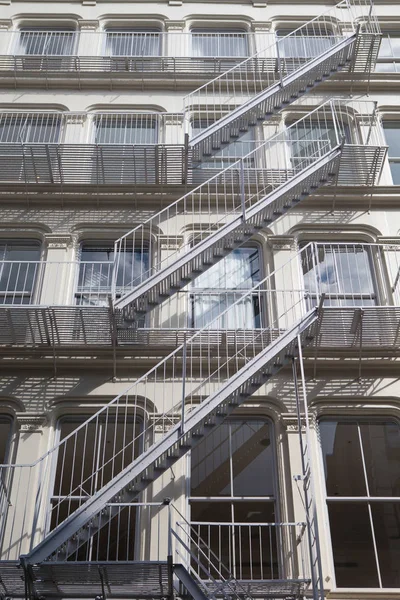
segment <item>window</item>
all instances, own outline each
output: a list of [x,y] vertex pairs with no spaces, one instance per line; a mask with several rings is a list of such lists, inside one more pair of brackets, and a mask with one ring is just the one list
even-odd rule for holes
[[[7,513],[9,506],[10,490],[12,483],[13,473],[13,469],[0,469],[0,542],[0,549],[3,539],[7,524]],[[10,416],[0,414],[0,464],[8,464],[10,462],[10,451],[11,437],[13,422]]]
[[[53,492],[51,499],[51,514],[49,526],[52,530],[97,491],[105,485],[138,455],[141,426],[128,416],[120,421],[108,416],[106,420],[100,416],[88,423],[77,436],[73,436],[64,444],[60,446],[57,459]],[[136,552],[135,543],[138,532],[136,528],[137,509],[133,506],[120,507],[116,517],[87,543],[82,546],[72,560],[133,560]],[[74,431],[85,419],[72,417],[61,419],[59,423],[59,437],[61,441]],[[129,444],[128,440],[136,440],[134,444]],[[92,476],[97,473],[97,477]]]
[[[114,267],[114,247],[105,245],[94,244],[83,244],[80,256],[80,264],[77,289],[75,296],[77,305],[94,306],[108,306],[108,299],[111,293],[113,271]],[[148,249],[126,249],[119,260],[116,287],[117,296],[123,295],[124,291],[132,289],[140,283],[148,272],[149,268],[149,254]]]
[[[278,576],[277,553],[276,546],[277,542],[276,531],[263,524],[277,522],[275,505],[276,493],[276,480],[272,430],[271,423],[262,420],[236,419],[222,424],[191,450],[191,495],[190,499],[191,517],[193,528],[218,557],[221,562],[239,579],[268,579]],[[199,569],[200,576],[205,577],[204,573]]]
[[246,58],[249,54],[248,34],[244,31],[239,29],[235,29],[219,31],[209,28],[196,28],[191,31],[192,57],[211,57],[216,58],[221,57],[241,57]]
[[286,58],[303,59],[312,58],[318,56],[330,48],[338,41],[331,31],[315,22],[313,28],[308,30],[304,27],[297,32],[292,34],[293,29],[280,29],[276,30],[277,39],[279,43],[279,54],[281,58]]
[[40,255],[41,251],[39,242],[26,240],[11,240],[7,241],[0,241],[0,304],[33,304],[35,284],[40,274]]
[[95,144],[156,144],[158,136],[157,123],[157,116],[149,114],[118,114],[105,113],[95,116],[94,123]]
[[384,121],[383,124],[386,141],[388,148],[388,154],[392,177],[393,184],[400,185],[400,121]]
[[294,126],[288,129],[291,142],[290,154],[292,167],[298,169],[306,168],[310,164],[318,158],[323,156],[338,145],[343,131],[346,141],[350,141],[350,132],[349,128],[341,123],[340,130],[333,122],[329,122],[324,119],[320,123],[319,121],[311,122],[307,119],[298,123]]
[[74,50],[76,37],[77,33],[72,30],[51,30],[47,28],[39,28],[27,28],[21,29],[18,38],[15,54],[32,56],[36,55],[61,56],[65,56],[72,55]]
[[234,329],[251,329],[261,326],[260,317],[260,301],[259,294],[242,297],[260,281],[260,260],[258,247],[242,247],[232,251],[229,255],[202,274],[194,282],[190,296],[192,321],[192,327],[201,329],[209,324],[223,312],[236,302],[239,302],[213,324],[213,328]]
[[160,31],[155,28],[149,28],[144,31],[138,28],[126,29],[122,30],[110,28],[106,30],[106,48],[105,50],[106,56],[112,56],[117,57],[124,56],[128,57],[157,56],[161,56],[161,47],[162,37]]
[[325,474],[327,500],[337,587],[382,587],[400,587],[400,431],[398,423],[390,420],[332,419],[320,421],[319,426]]
[[8,462],[10,445],[10,440],[12,428],[12,420],[10,416],[0,414],[0,464],[5,464]]
[[58,143],[60,139],[61,129],[61,114],[52,113],[20,114],[4,112],[0,114],[0,143]]
[[375,69],[376,72],[400,72],[400,34],[397,32],[384,32],[381,43]]
[[[210,152],[210,156],[203,156],[202,160],[194,163],[192,175],[195,183],[199,183],[204,181],[218,170],[221,170],[228,167],[239,159],[256,149],[256,139],[259,132],[257,127],[251,127],[247,132],[238,132],[237,139],[221,145],[219,149],[212,148]],[[191,135],[194,137],[213,123],[205,120],[197,119],[191,122]],[[253,156],[246,160],[246,166],[250,167],[254,166],[255,159]],[[203,171],[210,169],[214,171],[212,174],[208,174]],[[196,173],[199,169],[203,172]]]
[[312,245],[308,245],[303,249],[301,257],[305,291],[309,294],[309,299],[312,306],[316,305],[319,300],[319,294],[326,293],[324,304],[328,306],[370,306],[376,303],[375,281],[374,283],[371,251],[368,245],[354,244],[329,244],[317,243]]

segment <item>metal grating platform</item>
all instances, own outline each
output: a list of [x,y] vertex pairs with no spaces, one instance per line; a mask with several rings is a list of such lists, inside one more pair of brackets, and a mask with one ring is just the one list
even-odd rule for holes
[[[240,587],[237,591],[240,596],[245,591],[251,598],[262,598],[266,600],[279,600],[283,599],[288,600],[296,600],[303,598],[305,589],[310,582],[302,580],[236,580]],[[207,588],[212,590],[212,584],[207,582]],[[215,596],[218,598],[223,596],[216,591]]]
[[[129,328],[124,323],[121,315],[112,316],[109,309],[104,307],[57,306],[53,307],[39,306],[0,306],[0,347],[41,348],[82,348],[99,347],[129,347],[139,349],[174,349],[195,333],[196,329]],[[322,308],[317,337],[314,343],[322,352],[331,351],[348,351],[359,350],[361,344],[364,350],[368,350],[372,353],[400,350],[400,307],[390,306],[361,308],[351,307],[336,308],[332,307]],[[255,330],[206,330],[197,337],[196,344],[204,349],[204,347],[234,350],[238,343],[253,343]],[[257,330],[257,344],[263,347],[278,337],[283,331],[274,328],[264,330],[263,335]]]
[[[94,599],[97,595],[109,598],[164,598],[169,594],[167,562],[73,562],[61,563],[41,563],[30,568],[30,585],[34,596],[38,598],[89,598]],[[24,572],[17,561],[1,561],[0,566],[0,597],[18,598],[25,597],[25,577]]]

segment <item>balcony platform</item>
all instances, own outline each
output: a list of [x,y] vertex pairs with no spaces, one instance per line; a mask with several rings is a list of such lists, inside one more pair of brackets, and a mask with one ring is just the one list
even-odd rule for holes
[[[31,593],[34,597],[43,599],[52,598],[89,598],[93,600],[97,597],[129,599],[164,598],[169,597],[167,562],[158,561],[106,562],[97,562],[69,561],[67,562],[51,562],[34,565],[30,570],[30,579]],[[238,594],[244,591],[252,597],[260,597],[270,600],[295,600],[302,598],[309,581],[303,580],[277,580],[238,580],[239,587]],[[0,598],[25,598],[25,573],[18,561],[0,561]],[[217,590],[215,597],[220,597]]]
[[246,62],[241,70],[241,81],[246,80],[246,84],[250,91],[256,85],[255,81],[263,74],[267,75],[269,80],[278,78],[277,57],[255,58],[248,60],[239,57],[190,57],[146,56],[142,57],[118,56],[58,56],[36,55],[1,55],[0,60],[0,87],[44,87],[52,89],[60,87],[81,89],[86,88],[110,86],[110,89],[119,88],[141,89],[145,82],[147,90],[152,87],[175,90],[178,83],[181,89],[193,90],[234,67],[245,60]]
[[[70,562],[61,563],[51,562],[32,566],[29,576],[32,595],[37,598],[90,598],[94,600],[96,596],[106,598],[165,598],[169,595],[167,562],[140,561],[130,562]],[[25,598],[25,573],[17,561],[0,561],[0,598]]]
[[[0,308],[0,357],[13,356],[16,352],[20,358],[39,356],[46,353],[65,356],[70,355],[78,359],[83,356],[110,350],[123,354],[142,356],[164,356],[195,334],[198,329],[172,328],[130,328],[124,323],[120,314],[114,315],[107,307],[59,306],[2,306]],[[353,307],[335,308],[328,307],[321,310],[315,337],[306,350],[311,356],[316,348],[320,357],[335,356],[339,353],[359,357],[360,353],[364,356],[379,357],[400,355],[400,307],[390,306],[375,306],[362,308]],[[281,334],[284,330],[275,329],[210,330],[198,335],[193,345],[194,351],[197,346],[203,357],[206,350],[216,349],[229,355],[236,352],[238,344],[251,346],[257,353]]]

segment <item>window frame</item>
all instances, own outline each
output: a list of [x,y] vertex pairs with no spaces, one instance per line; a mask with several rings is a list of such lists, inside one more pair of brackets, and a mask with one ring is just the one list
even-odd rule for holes
[[[254,287],[263,280],[263,274],[265,271],[263,261],[261,244],[257,242],[251,242],[236,249],[237,250],[254,250],[257,255],[258,267],[253,275],[251,268],[250,277],[258,276],[258,281],[252,281],[251,287],[245,288],[219,288],[218,294],[223,294],[226,299],[224,302],[225,307],[221,312],[223,313],[231,308],[240,298],[236,297],[241,291],[245,295]],[[260,329],[263,322],[267,320],[267,310],[265,296],[261,291],[252,294],[252,313],[253,324],[251,329]],[[196,287],[197,278],[190,284],[188,298],[189,303],[187,308],[189,321],[192,329],[201,329],[208,326],[207,323],[202,323],[201,326],[196,326],[195,303],[195,299],[196,291],[200,293],[200,298],[203,293],[206,294],[210,289],[210,294],[214,294],[214,288],[206,287]],[[223,316],[211,316],[210,322],[218,319],[217,325],[213,327],[218,330],[231,330],[244,329],[241,324],[236,323],[236,327],[229,327],[224,323],[227,316],[229,319],[229,313]],[[231,252],[229,255],[217,263],[219,266],[224,260],[229,259]],[[229,292],[233,297],[232,302],[228,305]],[[204,315],[199,315],[198,319],[203,319]],[[238,303],[239,311],[243,310]],[[235,320],[237,319],[237,315],[235,315]]]
[[[192,25],[190,29],[190,39],[189,54],[192,59],[205,60],[220,59],[222,60],[229,59],[245,60],[251,56],[252,52],[251,36],[248,30],[244,27],[236,26],[238,27],[231,26],[223,29],[205,25],[206,26],[200,26]],[[231,53],[226,54],[220,52],[206,53],[199,54],[195,51],[194,36],[208,36],[204,38],[205,41],[209,36],[212,41],[212,45],[216,43],[218,49],[221,45],[221,35],[223,40],[224,34],[236,34],[239,36],[243,36],[243,41],[246,47],[245,53],[235,55]]]
[[[364,589],[371,589],[366,586],[362,587],[348,586],[337,586],[337,579],[335,566],[331,528],[329,520],[329,502],[345,504],[351,502],[359,504],[365,504],[368,508],[368,515],[374,556],[378,581],[380,585],[372,589],[382,589],[392,591],[399,588],[393,587],[386,588],[382,585],[379,561],[379,554],[376,544],[376,540],[373,516],[370,507],[371,504],[380,502],[383,504],[387,502],[384,496],[371,496],[369,493],[368,478],[361,435],[359,427],[359,423],[375,423],[396,424],[400,436],[400,420],[397,416],[377,415],[362,415],[352,414],[351,416],[340,414],[323,414],[317,420],[317,431],[319,451],[320,463],[322,467],[321,471],[324,482],[322,487],[324,502],[324,508],[326,516],[326,524],[331,553],[331,563],[333,570],[333,576],[335,584],[335,589],[351,589],[360,592]],[[359,448],[362,460],[362,471],[366,492],[366,496],[328,496],[326,481],[327,474],[325,469],[320,424],[327,421],[339,423],[356,423],[360,443]],[[391,503],[400,505],[400,496],[389,497]],[[400,577],[400,567],[399,569],[399,579]]]
[[[40,296],[43,276],[46,263],[43,259],[42,252],[42,244],[40,240],[33,238],[4,238],[0,240],[0,251],[3,247],[5,249],[0,257],[0,305],[32,305],[38,300]],[[20,245],[23,249],[24,245],[28,248],[37,250],[37,256],[36,260],[14,260],[6,258],[7,246],[13,244]],[[11,289],[9,286],[13,265],[17,266],[16,279],[15,283],[12,287],[17,289]],[[4,269],[9,262],[10,266],[10,272],[6,274],[6,289],[2,289],[2,281]],[[21,265],[27,265],[25,272],[21,274]],[[32,279],[29,289],[25,289],[28,280]],[[12,302],[6,302],[8,296],[12,296]],[[23,279],[23,288],[18,290]],[[16,297],[22,300],[20,302],[15,302]],[[23,298],[27,298],[28,302],[22,302]],[[33,266],[33,272],[29,267]]]
[[[55,26],[48,27],[39,25],[35,26],[22,26],[17,30],[18,34],[14,43],[14,47],[12,53],[18,56],[30,58],[47,57],[62,59],[72,57],[76,55],[80,36],[80,31],[73,26],[69,27],[62,26],[54,27]],[[71,38],[65,37],[64,43],[70,40],[71,42],[71,46],[68,53],[53,54],[41,53],[33,53],[21,52],[22,38],[21,34],[30,33],[33,35],[41,32],[45,33],[64,34],[71,34]]]
[[[161,28],[155,25],[153,26],[133,26],[117,27],[110,25],[104,28],[104,42],[102,50],[102,55],[108,58],[118,60],[130,59],[151,58],[155,59],[164,55],[163,32]],[[148,33],[158,37],[158,44],[157,53],[128,54],[116,54],[112,52],[111,53],[113,41],[109,36],[109,34],[131,34],[132,38],[130,42],[131,47],[135,43],[134,38],[136,34],[141,34],[145,36]],[[156,41],[157,37],[154,37],[154,41]],[[151,43],[153,42],[150,37]]]
[[[229,484],[231,492],[230,495],[209,496],[195,496],[191,494],[192,468],[192,451],[188,452],[187,467],[188,471],[187,490],[187,509],[189,517],[188,520],[191,525],[200,525],[210,523],[210,521],[194,521],[192,518],[192,503],[204,503],[217,504],[222,502],[227,508],[227,512],[231,515],[224,522],[214,521],[215,525],[224,525],[228,526],[237,525],[239,526],[244,523],[235,519],[235,512],[234,505],[249,503],[249,506],[267,502],[268,504],[272,505],[275,516],[274,523],[281,523],[281,514],[279,484],[278,455],[276,429],[275,421],[270,416],[264,415],[253,415],[231,416],[221,425],[230,425],[229,439],[231,439],[232,433],[231,426],[236,423],[241,425],[253,422],[268,426],[269,436],[271,443],[271,469],[273,474],[272,483],[273,495],[247,496],[232,495],[234,478],[233,471],[233,454],[230,450],[229,457]],[[276,558],[278,562],[278,568],[280,576],[284,575],[285,565],[278,546],[276,547]],[[230,548],[232,549],[233,539],[235,535],[234,529],[232,526],[232,539]],[[248,521],[247,525],[253,524],[257,526],[257,522]],[[235,577],[236,564],[234,569],[231,569]],[[232,443],[228,441],[229,446]]]
[[[332,250],[329,254],[336,256],[337,252],[342,247],[351,251],[361,247],[362,251],[367,250],[366,254],[369,268],[369,277],[372,284],[373,293],[351,291],[347,292],[341,289],[336,292],[324,292],[326,295],[324,305],[328,306],[331,300],[339,302],[332,307],[344,308],[342,307],[359,307],[363,306],[362,300],[373,300],[372,306],[380,305],[381,291],[382,282],[378,277],[378,271],[375,264],[376,258],[376,252],[379,252],[379,248],[375,248],[373,244],[370,245],[361,241],[354,242],[334,240],[330,242],[323,241],[313,238],[313,242],[318,246]],[[310,290],[306,290],[305,274],[303,266],[303,258],[300,256],[300,268],[304,290],[310,292],[306,299],[310,309],[317,305],[318,295],[318,285],[315,286],[315,291]],[[320,269],[321,261],[314,265],[315,253],[315,246],[310,246],[310,256],[313,267],[306,273],[311,273],[314,269],[316,272],[315,276],[320,282],[323,278],[321,275]],[[299,243],[300,252],[304,252],[311,240],[301,240]],[[335,273],[338,273],[337,262],[335,257]],[[358,299],[362,302],[359,304],[355,303]],[[337,281],[343,281],[340,276]],[[381,255],[383,261],[385,257]],[[324,257],[328,254],[325,252]]]
[[[44,527],[46,533],[52,532],[51,521],[52,512],[51,508],[53,500],[61,499],[64,497],[54,494],[56,482],[59,453],[57,450],[51,462],[51,471],[49,481]],[[55,446],[61,442],[61,431],[63,423],[73,423],[78,427],[88,419],[93,416],[93,413],[81,412],[74,414],[63,414],[57,418],[55,429],[55,435],[54,444]],[[140,556],[141,549],[140,544],[140,526],[139,528],[141,506],[137,506],[135,520],[135,537],[133,550],[133,554],[135,558]],[[101,426],[101,434],[99,437],[95,436],[94,455],[97,465],[99,460],[99,455],[98,450],[101,446],[102,441],[105,429],[104,428],[105,423],[99,418],[98,422]],[[136,417],[135,430],[138,426],[143,433],[145,421],[144,416],[136,413],[129,418],[129,422],[134,423]],[[115,415],[107,417],[113,425],[115,422]],[[124,418],[116,415],[118,422],[124,423]],[[94,557],[90,556],[89,561],[98,560]],[[90,554],[94,551],[92,546],[89,550]],[[143,436],[140,441],[141,446],[143,446]],[[80,497],[76,496],[78,502]],[[76,558],[78,561],[83,559]],[[136,505],[132,503],[133,508]],[[119,523],[115,524],[119,527]]]
[[[392,185],[400,185],[400,150],[398,155],[391,155],[390,148],[385,131],[385,123],[391,127],[387,128],[397,129],[400,136],[400,115],[396,115],[397,119],[393,114],[393,117],[385,118],[387,117],[383,116],[382,127],[385,141],[388,147],[387,154],[387,158],[390,169],[391,176],[392,180]],[[398,174],[394,174],[394,170],[391,165],[397,166]],[[394,124],[397,127],[393,127]],[[400,56],[399,59],[400,62]]]

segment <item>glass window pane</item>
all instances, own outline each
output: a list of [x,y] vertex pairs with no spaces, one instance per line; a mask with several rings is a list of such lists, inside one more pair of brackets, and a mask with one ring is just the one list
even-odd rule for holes
[[373,541],[367,504],[344,502],[331,502],[329,506],[329,518],[337,587],[379,587],[377,570],[373,546]]
[[0,416],[0,464],[5,464],[8,459],[8,454],[10,438],[12,422],[10,418]]
[[[337,296],[338,304],[344,305],[349,304],[354,305],[368,303],[373,304],[375,297],[374,283],[371,271],[371,258],[367,248],[355,245],[339,245],[317,244],[314,248],[310,246],[302,253],[302,264],[305,288],[307,291],[315,293],[317,289],[326,294],[331,305],[335,305],[331,296]],[[366,295],[365,300],[358,302],[357,296]]]
[[400,185],[400,162],[397,162],[389,161],[390,163],[391,172],[392,176],[393,184],[396,185]]
[[106,35],[106,54],[109,56],[126,56],[130,57],[141,56],[159,56],[161,53],[161,36],[159,31],[155,29],[144,31],[132,29],[123,31],[107,30]]
[[332,420],[326,421],[325,420],[320,422],[319,426],[325,473],[327,496],[365,496],[367,492],[364,477],[361,452],[359,440],[358,427],[357,423],[353,422],[341,422]]
[[400,587],[400,503],[382,503],[372,502],[371,507],[378,555],[383,587]]
[[[258,247],[236,249],[228,256],[201,275],[193,283],[193,287],[199,292],[193,291],[191,297],[191,303],[193,327],[199,328],[204,327],[210,323],[233,304],[238,303],[220,319],[212,325],[216,328],[251,328],[259,326],[259,308],[258,297],[245,296],[245,291],[255,286],[260,280],[260,264]],[[224,290],[237,290],[228,293]]]
[[44,55],[61,56],[72,55],[76,33],[73,31],[60,31],[48,30],[44,29],[26,29],[21,31],[18,39],[17,54],[34,55]]
[[384,121],[383,124],[386,142],[388,146],[388,153],[389,157],[400,157],[400,123],[396,122]]
[[388,422],[384,423],[374,422],[368,423],[360,421],[360,426],[369,490],[370,496],[389,496],[400,497],[400,433],[399,426],[395,423]]
[[[191,450],[191,496],[231,496],[230,473],[230,465],[229,460],[230,456],[229,439],[229,424],[226,423],[221,425],[213,431],[195,447]],[[198,507],[197,503],[193,505]]]
[[220,32],[210,29],[196,29],[192,31],[192,57],[247,57],[249,53],[247,36],[245,32],[232,30],[230,31],[226,30]]
[[255,421],[249,421],[244,423],[232,423],[232,443],[233,483],[233,492],[235,496],[273,496],[275,492],[274,487],[274,473],[273,450],[269,424]]
[[95,118],[95,142],[101,144],[153,144],[157,143],[157,137],[156,118],[152,118],[148,116],[133,115],[129,116],[125,115],[102,115]]

